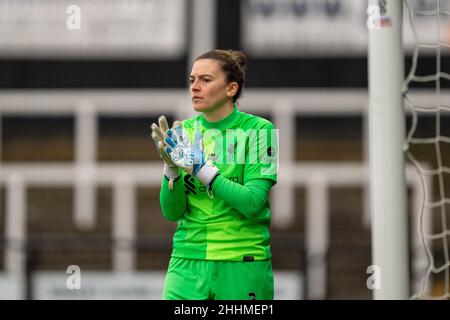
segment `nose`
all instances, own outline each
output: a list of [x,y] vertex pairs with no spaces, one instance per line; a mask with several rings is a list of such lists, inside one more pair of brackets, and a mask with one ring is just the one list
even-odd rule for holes
[[195,80],[191,85],[191,90],[194,91],[199,91],[200,87],[199,86],[198,80]]

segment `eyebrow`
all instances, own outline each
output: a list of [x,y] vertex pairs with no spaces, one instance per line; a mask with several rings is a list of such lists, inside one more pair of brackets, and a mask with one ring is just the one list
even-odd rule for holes
[[[215,77],[211,74],[202,74],[198,76],[200,78],[208,76],[211,77]],[[195,78],[195,76],[191,75],[189,76],[190,80],[191,78]]]

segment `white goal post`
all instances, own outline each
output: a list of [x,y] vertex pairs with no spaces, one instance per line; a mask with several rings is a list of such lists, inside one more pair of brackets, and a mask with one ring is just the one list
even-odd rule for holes
[[371,204],[372,224],[372,259],[375,272],[374,276],[378,284],[373,291],[373,299],[409,299],[408,222],[406,208],[406,189],[403,151],[405,120],[402,101],[402,88],[404,72],[402,38],[402,0],[369,0],[367,25],[369,32],[368,64],[369,70],[369,132]]

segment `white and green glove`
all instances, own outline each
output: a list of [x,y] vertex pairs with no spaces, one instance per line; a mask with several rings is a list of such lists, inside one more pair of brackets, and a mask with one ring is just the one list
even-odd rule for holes
[[[151,134],[152,139],[160,156],[164,163],[164,174],[169,180],[169,189],[172,190],[174,180],[180,176],[179,168],[173,161],[170,156],[166,153],[165,149],[167,145],[165,141],[169,127],[165,116],[160,116],[158,120],[159,126],[154,123],[151,126],[152,133]],[[174,125],[180,122],[179,121],[175,121]]]
[[196,131],[194,137],[194,142],[193,145],[183,128],[180,121],[174,123],[174,125],[172,129],[167,130],[167,137],[165,137],[165,141],[168,146],[165,149],[166,154],[168,154],[173,162],[180,168],[187,173],[195,177],[203,184],[208,187],[212,181],[218,174],[218,168],[214,166],[211,162],[205,160],[203,149],[203,137],[201,132]]

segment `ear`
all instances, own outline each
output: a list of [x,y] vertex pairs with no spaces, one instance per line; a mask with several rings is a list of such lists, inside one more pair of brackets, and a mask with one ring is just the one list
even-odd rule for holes
[[233,82],[229,83],[227,88],[226,95],[229,98],[231,98],[235,96],[237,92],[239,87],[237,82]]

